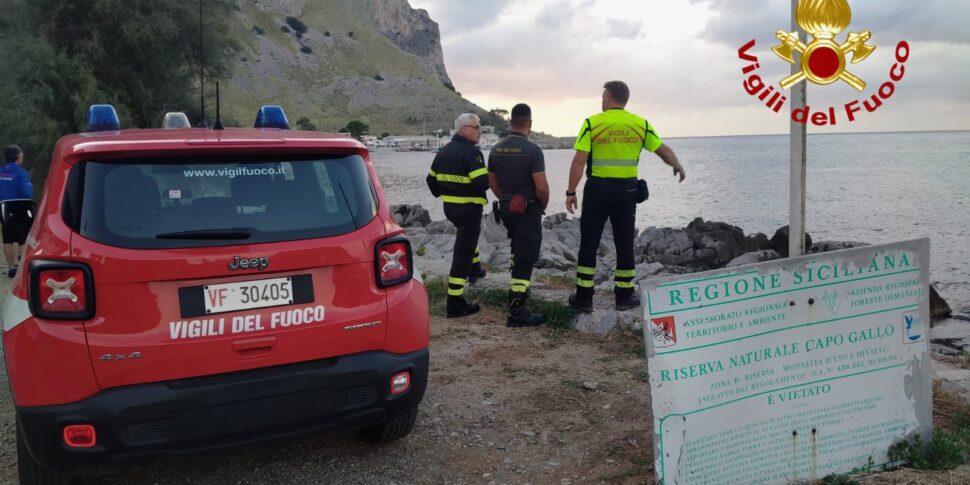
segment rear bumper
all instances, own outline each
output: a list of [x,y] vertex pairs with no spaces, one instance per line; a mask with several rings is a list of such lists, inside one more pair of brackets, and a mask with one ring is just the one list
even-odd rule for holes
[[[428,350],[405,354],[376,351],[277,367],[106,390],[88,399],[67,405],[17,408],[17,416],[29,451],[39,463],[52,470],[71,475],[90,475],[114,471],[161,456],[187,454],[326,430],[351,430],[383,422],[418,405],[425,392],[428,373]],[[63,442],[63,427],[72,424],[92,424],[96,429],[97,445],[86,449],[69,448]],[[392,396],[389,391],[390,376],[402,371],[412,372],[412,388],[403,394]]]

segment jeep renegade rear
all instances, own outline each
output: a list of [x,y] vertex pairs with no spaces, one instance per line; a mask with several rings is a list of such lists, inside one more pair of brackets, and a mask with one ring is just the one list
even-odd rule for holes
[[427,383],[428,308],[425,287],[413,274],[410,245],[392,219],[366,149],[354,139],[317,133],[285,131],[286,124],[263,119],[261,129],[112,130],[64,137],[57,143],[36,220],[25,248],[24,262],[3,305],[5,359],[16,407],[19,470],[24,483],[109,472],[153,456],[183,454],[310,432],[355,429],[370,441],[387,442],[410,433]]

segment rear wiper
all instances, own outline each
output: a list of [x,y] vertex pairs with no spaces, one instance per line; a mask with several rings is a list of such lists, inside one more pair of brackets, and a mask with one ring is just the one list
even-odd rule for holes
[[208,229],[184,231],[156,234],[155,239],[175,239],[198,240],[209,240],[232,239],[239,240],[251,238],[252,232],[252,228],[225,228],[223,229]]

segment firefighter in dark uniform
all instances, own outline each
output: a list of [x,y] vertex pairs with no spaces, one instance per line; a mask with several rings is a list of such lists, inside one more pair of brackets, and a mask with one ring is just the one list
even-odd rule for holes
[[629,99],[629,88],[620,80],[605,83],[602,98],[602,112],[585,120],[574,146],[576,152],[571,165],[566,200],[567,211],[574,213],[577,207],[576,189],[584,173],[588,176],[583,192],[580,247],[577,265],[576,293],[569,297],[569,304],[578,311],[591,312],[596,270],[596,255],[607,218],[611,221],[617,257],[614,279],[615,304],[618,311],[628,310],[639,306],[639,299],[634,293],[635,266],[633,246],[638,187],[638,163],[640,154],[643,149],[653,152],[672,168],[675,176],[679,175],[681,183],[685,178],[686,173],[673,150],[663,143],[651,124],[644,119],[624,109]]
[[501,218],[508,230],[511,239],[513,259],[510,282],[508,327],[521,327],[542,325],[544,316],[532,314],[525,304],[533,268],[538,259],[542,240],[542,214],[548,204],[549,190],[545,174],[544,157],[541,149],[527,139],[532,127],[531,110],[527,104],[517,104],[511,111],[510,125],[511,129],[510,135],[494,146],[489,155],[488,167],[490,188],[499,200]]
[[467,302],[464,297],[465,286],[471,276],[472,280],[484,277],[479,257],[478,243],[481,227],[483,208],[487,203],[488,177],[483,155],[476,145],[480,141],[481,129],[479,117],[471,113],[464,113],[457,118],[455,124],[456,131],[451,142],[445,145],[435,157],[426,180],[433,195],[442,199],[446,218],[454,224],[457,230],[448,282],[447,317],[452,318],[476,314],[480,309],[479,305]]

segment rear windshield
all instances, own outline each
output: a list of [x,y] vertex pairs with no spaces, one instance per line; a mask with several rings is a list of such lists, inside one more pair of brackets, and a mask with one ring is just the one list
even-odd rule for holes
[[220,159],[137,161],[85,162],[68,197],[78,197],[77,203],[64,205],[80,211],[74,225],[81,235],[92,240],[115,246],[131,248],[162,248],[249,244],[325,237],[348,233],[368,223],[376,214],[376,201],[365,164],[361,157],[354,155],[335,158],[300,158]]

